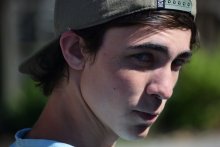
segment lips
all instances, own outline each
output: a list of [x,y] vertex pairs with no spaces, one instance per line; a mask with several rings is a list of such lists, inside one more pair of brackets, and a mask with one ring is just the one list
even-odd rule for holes
[[134,109],[134,113],[138,115],[139,117],[145,121],[149,122],[153,122],[152,123],[156,121],[156,119],[158,116],[158,114],[153,114],[139,111],[135,110]]

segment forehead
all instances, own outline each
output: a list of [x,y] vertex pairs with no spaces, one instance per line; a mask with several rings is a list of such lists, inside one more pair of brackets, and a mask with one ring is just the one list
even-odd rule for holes
[[178,54],[179,52],[188,51],[190,46],[191,32],[190,30],[171,29],[167,29],[156,31],[152,31],[152,29],[146,26],[134,26],[130,27],[124,27],[112,28],[107,31],[104,37],[102,47],[108,51],[113,53],[113,52],[125,49],[130,47],[131,46],[136,46],[148,43],[160,45],[167,47],[170,53],[173,54]]

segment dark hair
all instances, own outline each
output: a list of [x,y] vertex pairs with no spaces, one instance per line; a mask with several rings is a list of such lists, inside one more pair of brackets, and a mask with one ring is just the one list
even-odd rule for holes
[[[104,24],[98,25],[90,28],[79,30],[72,30],[84,39],[86,46],[85,52],[89,53],[91,56],[95,57],[96,53],[97,53],[99,48],[102,43],[103,36],[108,29],[114,27],[120,27],[136,25],[148,25],[150,29],[154,31],[154,32],[159,31],[166,29],[174,29],[191,30],[192,34],[191,41],[191,49],[197,42],[197,29],[194,21],[194,17],[190,13],[186,13],[178,11],[164,10],[146,10],[148,11],[143,11],[119,18]],[[42,88],[44,95],[50,95],[54,88],[63,77],[68,75],[63,74],[68,73],[68,68],[67,64],[64,59],[59,45],[59,40],[57,40],[55,44],[51,54],[46,55],[41,58],[45,59],[42,64],[37,65],[40,69],[44,64],[44,74],[40,74],[36,71],[32,72],[32,77],[38,84]]]

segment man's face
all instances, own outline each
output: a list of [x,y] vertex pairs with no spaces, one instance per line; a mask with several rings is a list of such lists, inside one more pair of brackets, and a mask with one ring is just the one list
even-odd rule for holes
[[82,72],[81,81],[81,89],[82,95],[85,101],[96,116],[103,124],[114,132],[119,136],[125,139],[134,139],[146,137],[150,127],[156,120],[164,108],[165,104],[172,94],[173,90],[178,78],[180,67],[187,61],[191,54],[189,49],[190,43],[191,31],[189,30],[169,29],[159,32],[150,35],[147,27],[141,26],[133,26],[129,27],[113,28],[107,31],[103,40],[103,43],[95,58],[94,63],[87,61]]

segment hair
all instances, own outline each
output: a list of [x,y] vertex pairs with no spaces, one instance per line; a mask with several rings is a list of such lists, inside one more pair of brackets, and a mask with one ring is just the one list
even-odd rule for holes
[[[149,28],[155,32],[161,31],[165,29],[172,29],[191,30],[192,34],[191,38],[190,47],[193,48],[193,46],[197,44],[197,30],[194,18],[190,13],[180,12],[181,11],[161,10],[147,10],[118,18],[104,24],[99,25],[92,27],[80,30],[72,30],[84,39],[86,47],[85,52],[90,54],[94,58],[99,49],[102,43],[105,33],[109,28],[116,27],[123,27],[137,25],[145,25],[149,26]],[[43,92],[46,96],[50,95],[60,80],[64,77],[68,76],[68,66],[62,54],[59,43],[59,40],[56,40],[54,44],[50,54],[45,55],[41,57],[44,60],[41,60],[41,64],[38,64],[36,69],[42,69],[46,72],[40,75],[38,71],[31,71],[32,78],[36,81],[38,86],[42,88]]]

